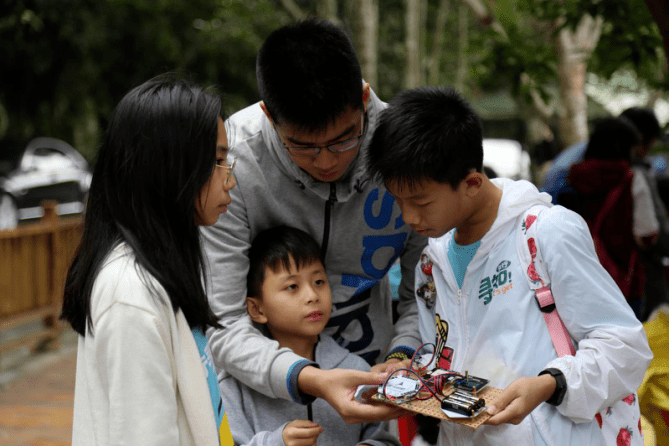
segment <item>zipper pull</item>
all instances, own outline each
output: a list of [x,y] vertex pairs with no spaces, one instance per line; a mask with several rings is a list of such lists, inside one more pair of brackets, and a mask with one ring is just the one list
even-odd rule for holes
[[331,184],[330,182],[330,194],[328,200],[331,204],[337,202],[336,191],[336,185],[333,181]]

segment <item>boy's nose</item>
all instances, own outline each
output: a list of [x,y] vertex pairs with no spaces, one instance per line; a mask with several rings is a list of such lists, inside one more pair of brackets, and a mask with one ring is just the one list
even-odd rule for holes
[[326,148],[321,148],[319,153],[318,153],[313,161],[314,167],[325,170],[330,168],[337,164],[337,155]]
[[411,225],[417,225],[420,221],[420,217],[418,213],[412,210],[409,207],[405,206],[401,208],[402,214],[402,218],[405,223]]
[[308,286],[306,292],[305,291],[307,303],[316,302],[319,300],[319,296],[317,290],[314,289],[313,286]]

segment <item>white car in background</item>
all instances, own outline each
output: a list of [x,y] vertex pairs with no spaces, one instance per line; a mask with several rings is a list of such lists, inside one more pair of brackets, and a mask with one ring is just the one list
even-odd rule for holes
[[82,155],[66,142],[51,137],[40,137],[32,140],[26,146],[16,167],[5,175],[0,175],[0,229],[10,229],[16,227],[20,221],[39,218],[44,214],[40,203],[45,199],[57,201],[56,212],[60,215],[77,214],[83,212],[92,177],[89,165]]
[[516,180],[521,179],[531,181],[531,162],[529,153],[523,149],[521,143],[515,140],[507,139],[483,138],[483,144],[484,156],[483,163],[484,167],[491,168],[497,176]]

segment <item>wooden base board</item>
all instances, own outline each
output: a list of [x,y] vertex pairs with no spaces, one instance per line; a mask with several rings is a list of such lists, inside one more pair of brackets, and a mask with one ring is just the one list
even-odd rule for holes
[[[485,410],[477,416],[472,418],[449,418],[441,409],[441,404],[439,399],[432,397],[425,400],[413,400],[406,402],[395,402],[384,398],[378,393],[372,396],[372,399],[383,402],[387,404],[393,404],[410,411],[435,418],[445,420],[466,426],[475,429],[484,423],[490,416]],[[480,398],[484,398],[488,407],[501,393],[503,389],[487,386],[476,395]],[[444,391],[446,396],[455,391],[452,389]]]

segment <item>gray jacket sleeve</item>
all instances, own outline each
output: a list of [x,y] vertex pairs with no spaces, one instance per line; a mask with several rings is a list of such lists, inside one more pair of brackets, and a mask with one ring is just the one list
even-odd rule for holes
[[421,253],[427,244],[427,238],[412,231],[411,230],[405,249],[400,257],[401,273],[401,280],[399,288],[399,296],[398,311],[399,317],[395,325],[396,335],[392,342],[390,350],[396,349],[401,346],[409,347],[414,350],[418,348],[422,343],[418,327],[418,310],[417,303],[414,291],[415,269],[419,261]]
[[240,388],[240,383],[232,377],[228,376],[220,382],[221,394],[229,424],[235,445],[244,446],[279,446],[283,445],[283,440],[282,433],[287,423],[282,425],[274,431],[261,431],[254,434],[254,429],[249,420],[244,410],[243,394]]
[[357,444],[366,444],[372,446],[401,446],[399,439],[388,431],[388,422],[378,422],[376,423],[365,423],[361,435],[361,441]]
[[[251,233],[246,216],[246,202],[238,187],[230,191],[232,201],[227,211],[214,226],[201,228],[203,243],[208,265],[207,290],[211,307],[223,328],[219,329],[209,329],[207,334],[214,361],[219,373],[219,382],[228,373],[252,388],[268,396],[298,401],[297,388],[289,389],[286,378],[294,371],[293,365],[303,359],[286,348],[280,349],[277,342],[267,338],[255,327],[246,312],[246,278],[249,266],[248,256],[251,240]],[[287,380],[291,382],[296,385],[296,380]]]

